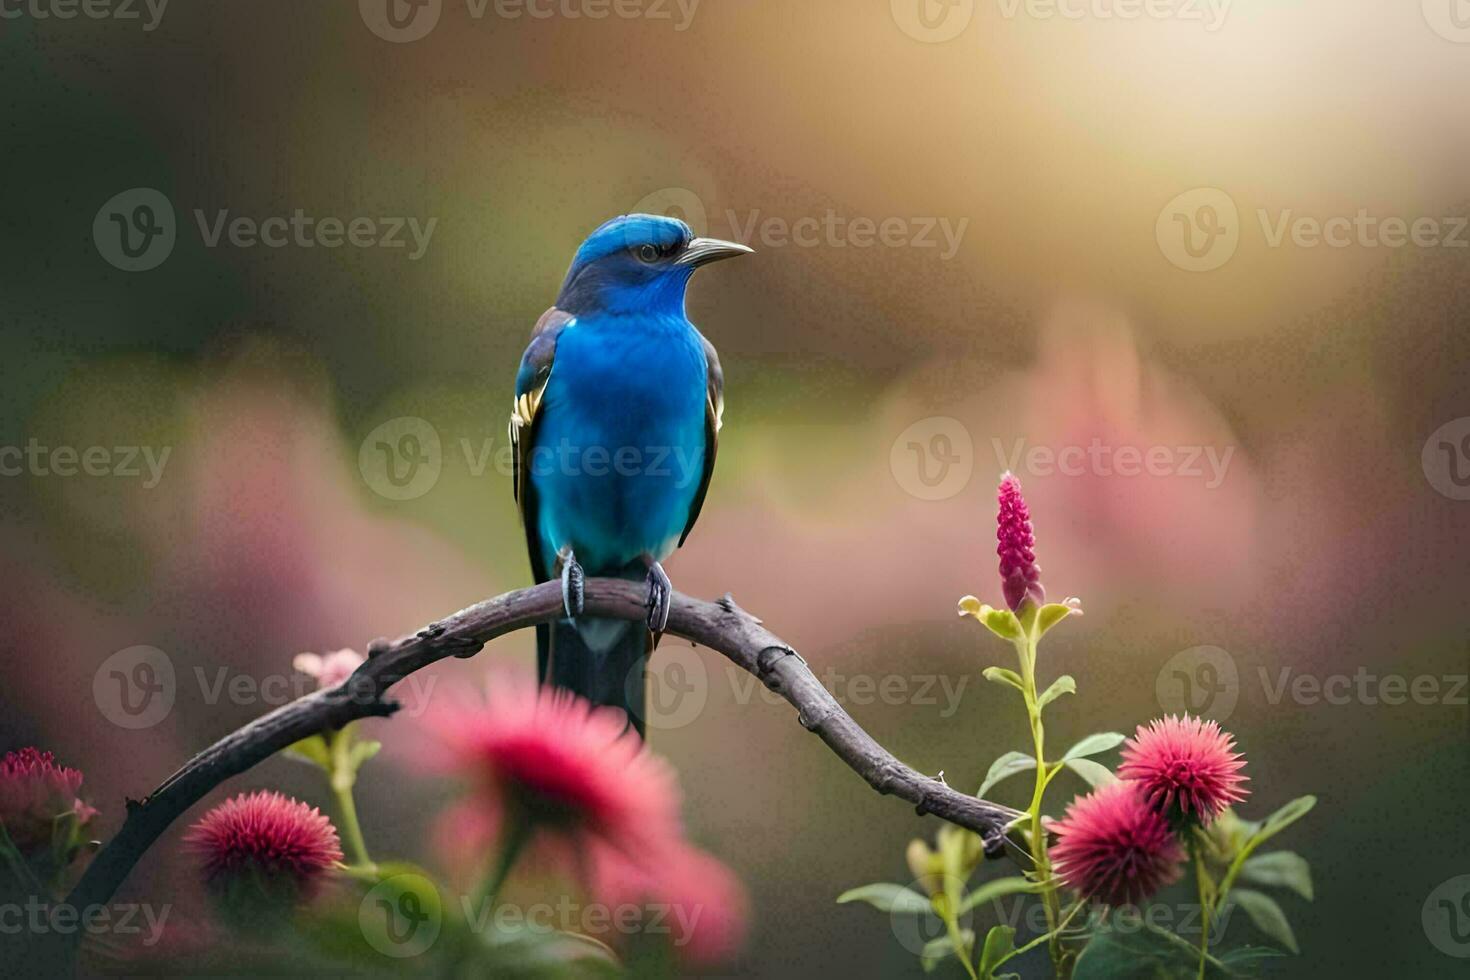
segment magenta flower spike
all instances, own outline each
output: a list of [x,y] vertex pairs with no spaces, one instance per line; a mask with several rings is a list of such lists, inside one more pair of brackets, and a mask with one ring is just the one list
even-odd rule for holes
[[998,493],[999,508],[997,516],[997,553],[1000,558],[999,568],[1006,603],[1013,612],[1018,612],[1023,602],[1029,598],[1038,608],[1045,603],[1045,591],[1039,579],[1040,571],[1035,558],[1035,539],[1028,508],[1022,495],[1020,482],[1011,472],[1006,472],[1000,481]]

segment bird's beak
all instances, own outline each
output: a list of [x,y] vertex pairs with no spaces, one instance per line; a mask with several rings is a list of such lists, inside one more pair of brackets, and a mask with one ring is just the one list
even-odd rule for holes
[[753,253],[753,249],[743,244],[711,238],[694,238],[676,260],[675,264],[697,267],[726,258]]

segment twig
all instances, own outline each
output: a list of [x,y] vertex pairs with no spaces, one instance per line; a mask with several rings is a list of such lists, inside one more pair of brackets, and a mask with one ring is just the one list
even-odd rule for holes
[[[301,739],[363,717],[392,715],[399,705],[386,695],[392,685],[417,670],[450,656],[469,657],[497,636],[563,616],[560,582],[550,582],[483,601],[395,642],[378,640],[369,645],[369,659],[336,688],[310,693],[251,722],[198,754],[142,801],[128,800],[126,821],[117,835],[97,854],[67,900],[76,909],[107,902],[145,852],[176,818],[218,785]],[[1006,828],[1021,812],[964,794],[905,765],[874,741],[842,708],[793,649],[738,606],[729,595],[715,603],[674,594],[667,632],[719,652],[795,706],[800,721],[879,793],[895,795],[914,804],[919,814],[930,813],[981,835],[989,852],[997,853],[1005,844]],[[586,582],[587,614],[640,621],[646,617],[644,585],[623,580],[597,579]]]

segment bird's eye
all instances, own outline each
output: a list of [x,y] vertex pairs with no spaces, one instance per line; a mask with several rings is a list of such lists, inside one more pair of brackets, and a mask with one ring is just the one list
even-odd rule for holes
[[651,264],[657,261],[660,257],[660,251],[655,245],[649,244],[642,244],[637,250],[637,257],[644,263]]

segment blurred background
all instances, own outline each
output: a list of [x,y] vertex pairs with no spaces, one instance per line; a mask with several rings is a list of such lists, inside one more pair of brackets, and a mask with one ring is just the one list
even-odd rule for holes
[[[1041,672],[1074,674],[1080,692],[1048,721],[1052,745],[1188,707],[1221,719],[1250,759],[1252,818],[1311,791],[1320,807],[1278,841],[1313,862],[1317,901],[1285,900],[1304,951],[1285,976],[1453,976],[1467,948],[1432,941],[1420,914],[1437,885],[1470,869],[1463,805],[1470,749],[1465,556],[1470,540],[1470,120],[1470,11],[1462,0],[1120,4],[953,0],[630,0],[628,5],[268,1],[79,7],[29,0],[0,6],[0,564],[0,749],[38,743],[85,772],[101,835],[189,754],[274,705],[294,653],[364,646],[530,580],[505,465],[505,424],[518,357],[580,240],[607,216],[661,210],[758,251],[696,277],[689,314],[721,351],[728,388],[719,467],[699,528],[667,567],[681,591],[710,598],[726,591],[797,647],[867,729],[907,763],[972,789],[998,754],[1024,745],[1024,717],[979,671],[1012,653],[954,610],[966,592],[997,603],[993,485],[1008,467],[1025,482],[1049,593],[1081,596],[1087,613],[1048,638]],[[679,769],[691,835],[736,870],[752,895],[751,937],[730,975],[922,975],[878,911],[832,902],[843,889],[876,880],[908,882],[904,845],[937,825],[869,788],[717,655],[668,640],[668,712],[649,739]],[[358,789],[374,846],[433,864],[428,832],[446,789],[417,766],[407,733]],[[105,664],[136,646],[161,650],[175,674],[173,704],[152,718],[117,712]],[[523,632],[434,672],[438,692],[475,689],[489,664],[531,670],[533,637]],[[181,821],[135,871],[125,895],[175,894]],[[214,794],[270,785],[326,805],[318,779],[274,759]],[[1436,679],[1433,696],[1382,698],[1389,677]],[[413,719],[374,723],[390,743]],[[1021,780],[993,795],[1024,806]]]

